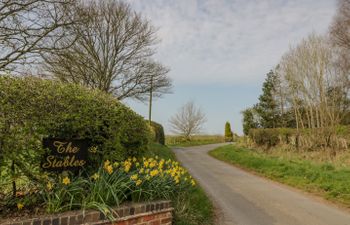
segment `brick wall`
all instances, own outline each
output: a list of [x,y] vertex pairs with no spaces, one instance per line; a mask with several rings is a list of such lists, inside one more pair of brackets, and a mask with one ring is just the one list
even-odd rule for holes
[[158,202],[144,203],[130,204],[114,208],[115,213],[112,215],[117,219],[111,221],[105,218],[104,214],[94,210],[80,211],[74,211],[58,214],[33,218],[30,219],[22,218],[0,222],[1,225],[72,225],[78,225],[82,224],[97,225],[172,225],[172,213],[173,209],[169,201],[156,201]]

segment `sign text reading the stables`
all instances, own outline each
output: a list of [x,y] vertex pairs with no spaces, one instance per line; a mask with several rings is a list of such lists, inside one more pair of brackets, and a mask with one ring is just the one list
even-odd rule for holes
[[53,138],[44,138],[43,141],[43,147],[49,150],[48,154],[46,154],[40,166],[45,170],[54,171],[73,170],[77,170],[82,169],[87,162],[87,157],[89,145],[88,141],[84,139],[78,139],[68,140]]

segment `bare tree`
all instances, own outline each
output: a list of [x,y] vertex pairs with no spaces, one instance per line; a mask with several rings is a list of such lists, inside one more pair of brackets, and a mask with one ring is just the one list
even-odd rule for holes
[[200,108],[197,108],[194,102],[190,101],[181,107],[178,112],[174,116],[170,118],[169,122],[170,122],[172,132],[179,134],[183,136],[188,139],[190,139],[192,135],[197,134],[202,130],[202,126],[206,121],[206,117],[205,115]]
[[[19,65],[24,65],[30,63],[36,62],[42,53],[58,49],[57,42],[64,37],[70,36],[67,28],[75,22],[75,19],[69,10],[75,1],[73,0],[2,0],[0,3],[0,71],[13,71],[17,69]],[[69,47],[72,42],[72,40],[64,45],[58,47]]]
[[349,105],[350,97],[350,0],[338,0],[338,9],[333,21],[330,27],[330,37],[333,49],[336,51],[336,57],[334,63],[339,73],[346,74],[341,81],[344,84],[342,85],[348,89],[340,92],[346,93],[341,100],[343,107],[347,113],[347,117],[350,113],[350,103]]
[[334,60],[337,54],[331,46],[327,38],[325,37],[312,34],[298,45],[285,54],[280,64],[282,76],[286,84],[284,89],[294,110],[297,128],[318,128],[333,127],[339,123],[344,114],[343,106],[339,100],[348,95],[349,91],[344,81],[347,80],[348,74],[340,71],[334,63]]
[[[155,30],[148,21],[143,19],[140,15],[133,11],[128,4],[117,1],[112,1],[102,0],[100,1],[90,1],[79,5],[73,9],[75,13],[86,18],[84,23],[74,25],[72,32],[77,36],[77,40],[69,49],[53,52],[46,57],[46,68],[50,75],[63,81],[77,83],[115,95],[119,100],[132,97],[141,100],[146,100],[151,87],[154,96],[158,96],[169,91],[171,87],[171,81],[167,75],[169,69],[151,59],[151,57],[154,53],[154,44],[157,42],[155,34]],[[66,39],[59,40],[59,45],[66,45]]]
[[338,9],[330,28],[330,33],[332,42],[337,45],[348,50],[349,52],[350,48],[350,0],[339,0],[338,3]]

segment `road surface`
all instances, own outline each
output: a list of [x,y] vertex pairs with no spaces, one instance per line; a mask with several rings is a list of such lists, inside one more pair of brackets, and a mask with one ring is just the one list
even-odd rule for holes
[[238,168],[213,158],[207,154],[207,152],[221,145],[219,144],[212,145],[174,149],[179,161],[187,168],[209,195],[218,209],[219,215],[219,220],[218,224],[227,225],[350,225],[350,213],[346,210],[333,206],[301,192],[285,186],[254,175]]

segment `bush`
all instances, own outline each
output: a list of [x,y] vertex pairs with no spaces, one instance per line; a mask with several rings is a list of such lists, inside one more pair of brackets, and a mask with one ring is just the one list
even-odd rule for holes
[[225,125],[225,142],[232,142],[233,140],[233,134],[231,128],[231,126],[229,122],[226,122]]
[[272,147],[277,145],[279,142],[279,131],[276,129],[271,129],[268,128],[264,129],[250,129],[249,132],[249,136],[257,145],[262,146]]
[[44,151],[42,147],[42,139],[46,137],[75,138],[86,138],[91,140],[93,145],[97,146],[97,154],[90,154],[90,167],[95,168],[103,159],[122,160],[130,156],[139,156],[147,149],[150,135],[149,130],[143,118],[119,102],[113,97],[100,91],[87,89],[77,85],[63,83],[31,77],[17,78],[6,76],[1,76],[0,82],[0,165],[7,169],[10,162],[14,162],[16,170],[16,176],[24,174],[31,179],[37,179],[34,174],[38,174],[41,158]]
[[[152,136],[153,142],[158,143],[164,145],[165,145],[165,138],[164,129],[162,125],[153,121],[152,121],[150,125],[151,125]],[[149,121],[146,122],[149,123]]]

